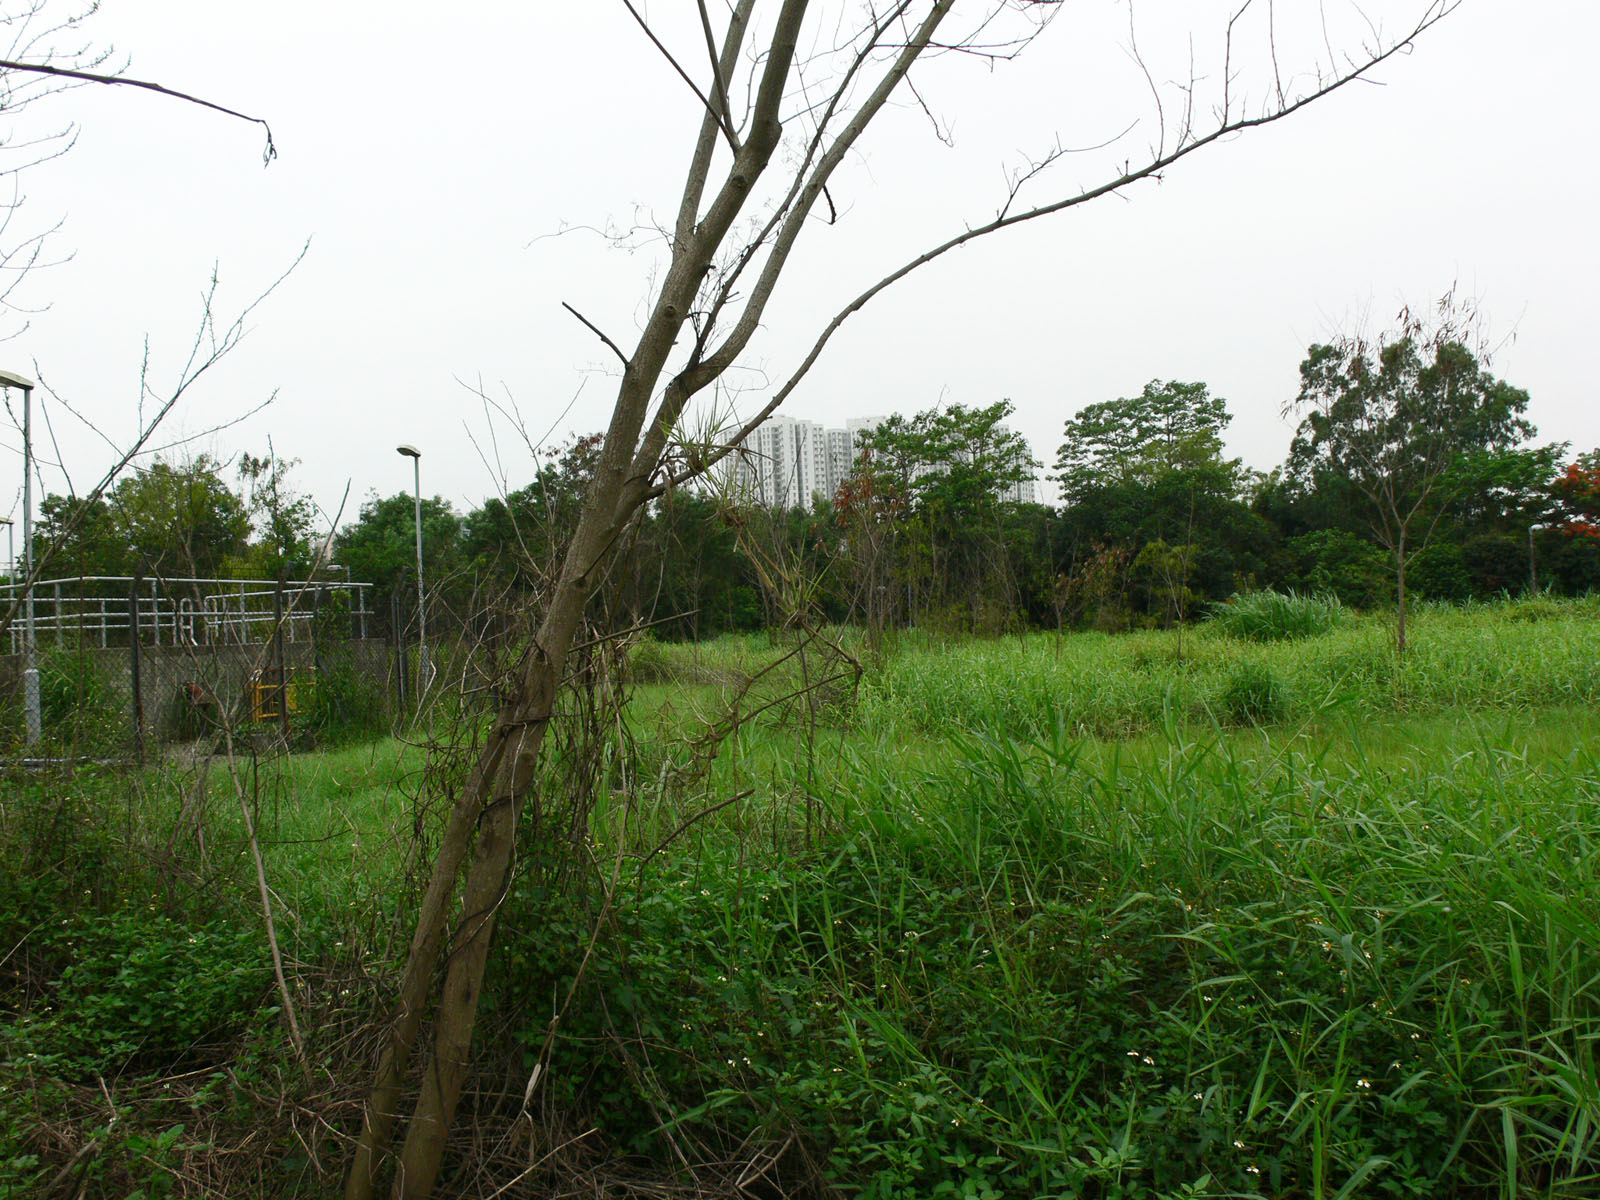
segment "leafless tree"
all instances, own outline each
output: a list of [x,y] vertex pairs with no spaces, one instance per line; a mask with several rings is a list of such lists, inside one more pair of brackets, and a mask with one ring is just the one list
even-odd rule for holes
[[395,1169],[394,1195],[413,1198],[431,1195],[464,1083],[491,937],[517,861],[518,814],[530,799],[542,745],[582,615],[633,515],[653,497],[704,472],[789,397],[843,324],[886,289],[947,252],[1000,231],[1127,190],[1208,146],[1286,117],[1360,79],[1454,9],[1458,0],[1415,0],[1410,18],[1393,36],[1372,25],[1342,50],[1329,39],[1317,60],[1292,73],[1279,61],[1270,1],[1246,0],[1212,32],[1213,64],[1168,87],[1149,80],[1154,135],[1140,156],[1117,163],[1097,182],[1049,195],[1059,146],[1015,171],[994,215],[960,230],[869,285],[822,324],[811,346],[750,418],[714,447],[673,447],[689,403],[739,366],[802,240],[836,216],[829,185],[893,99],[918,101],[914,70],[935,57],[964,52],[994,61],[1018,54],[1065,10],[1054,4],[1024,0],[881,0],[835,6],[816,0],[736,0],[695,6],[694,36],[679,46],[631,0],[621,2],[672,67],[699,119],[668,239],[670,255],[629,346],[574,310],[620,364],[612,413],[591,488],[554,588],[530,629],[532,648],[501,705],[477,763],[454,802],[424,897],[346,1187],[347,1200],[368,1200],[381,1184],[412,1058],[433,997],[430,1052]]
[[94,84],[145,89],[261,125],[266,132],[265,160],[276,155],[267,123],[195,96],[123,74],[112,49],[95,44],[84,25],[99,5],[83,0],[65,5],[57,0],[26,0],[0,8],[0,312],[6,314],[0,337],[15,337],[27,328],[29,313],[17,293],[29,274],[47,262],[47,243],[60,227],[60,221],[26,229],[21,214],[24,206],[23,175],[30,169],[70,151],[78,133],[71,123],[39,125],[29,114],[47,98],[67,88]]

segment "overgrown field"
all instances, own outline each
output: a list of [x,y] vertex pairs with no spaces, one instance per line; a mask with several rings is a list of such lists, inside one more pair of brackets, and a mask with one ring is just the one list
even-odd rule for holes
[[[455,1195],[486,1195],[522,1174],[516,1194],[828,1194],[886,1197],[1595,1197],[1600,1181],[1600,605],[1536,601],[1420,613],[1406,659],[1393,656],[1382,620],[1336,613],[1326,627],[1278,637],[1212,623],[1186,632],[942,644],[906,635],[879,660],[842,634],[864,668],[858,687],[812,642],[803,665],[781,638],[642,648],[627,718],[593,760],[604,798],[586,822],[547,807],[504,906],[474,1086],[451,1179]],[[308,1061],[301,1069],[285,1035],[233,778],[213,768],[204,805],[178,772],[7,785],[0,806],[0,1061],[0,1195],[322,1195],[334,1189],[377,1027],[404,950],[417,862],[458,759],[387,742],[338,754],[244,765],[239,784],[260,831]],[[706,725],[734,697],[744,722],[731,732]]]

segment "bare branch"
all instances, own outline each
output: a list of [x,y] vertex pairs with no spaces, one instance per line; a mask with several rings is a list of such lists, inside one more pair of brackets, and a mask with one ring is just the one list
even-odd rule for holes
[[696,0],[713,78],[713,92],[724,128],[729,132],[731,149],[737,154],[738,140],[731,130],[731,110],[725,78],[726,72],[722,66],[716,45],[709,15],[704,0]]
[[[635,7],[631,0],[621,0],[624,6],[652,43],[693,92],[702,106],[717,124],[735,154],[739,150],[739,141],[729,122],[725,104],[721,109],[706,96],[688,73],[656,35],[647,22]],[[719,74],[717,84],[720,89],[721,79]]]
[[116,86],[124,86],[147,90],[200,106],[249,122],[261,125],[266,134],[266,142],[263,154],[263,165],[269,164],[277,155],[269,124],[265,119],[254,117],[201,98],[149,81],[71,69],[42,64],[0,60],[0,69],[4,69]]
[[[1015,213],[1005,213],[988,223],[963,231],[902,265],[857,296],[830,320],[796,369],[762,409],[730,437],[726,444],[709,456],[706,468],[723,458],[781,405],[812,367],[841,324],[886,289],[924,265],[965,244],[1007,228],[1073,208],[1121,190],[1137,182],[1156,177],[1173,164],[1222,139],[1285,119],[1361,78],[1377,66],[1405,50],[1413,40],[1455,10],[1461,0],[1434,0],[1412,31],[1386,49],[1379,48],[1348,71],[1320,80],[1314,89],[1283,107],[1217,124],[1208,134],[1193,138],[1140,167],[1126,169],[1116,178],[1066,198]],[[679,471],[647,491],[651,496],[688,481],[692,476]]]
[[602,341],[607,347],[611,349],[625,368],[628,366],[629,361],[626,355],[613,340],[570,304],[563,301],[562,306]]

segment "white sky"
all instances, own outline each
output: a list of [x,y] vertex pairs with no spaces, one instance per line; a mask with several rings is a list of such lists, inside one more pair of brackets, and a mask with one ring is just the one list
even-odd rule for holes
[[[269,409],[194,447],[226,455],[267,445],[302,462],[296,479],[330,510],[349,484],[348,520],[366,493],[410,490],[411,470],[395,443],[420,446],[424,488],[464,510],[528,477],[528,453],[502,421],[496,470],[483,406],[468,383],[516,405],[532,435],[602,428],[613,388],[607,351],[559,306],[567,300],[625,344],[636,329],[661,251],[648,240],[630,253],[573,227],[669,220],[698,117],[694,99],[613,1],[476,5],[110,0],[87,28],[132,61],[128,72],[270,120],[281,158],[263,171],[259,128],[128,88],[79,87],[27,113],[30,131],[75,120],[82,129],[72,153],[26,174],[24,224],[66,222],[53,247],[73,259],[34,276],[20,299],[49,307],[0,350],[0,367],[43,378],[119,443],[133,435],[145,338],[158,391],[185,357],[213,264],[220,271],[219,313],[231,317],[312,242],[304,263],[252,317],[249,337],[182,405],[169,432],[196,433],[278,393]],[[1281,418],[1306,347],[1367,313],[1380,328],[1404,302],[1426,303],[1457,280],[1513,341],[1494,369],[1529,392],[1542,439],[1600,445],[1600,412],[1588,374],[1600,264],[1595,225],[1597,166],[1586,148],[1600,10],[1568,0],[1467,0],[1458,12],[1373,77],[1292,118],[1180,162],[1166,179],[967,247],[887,293],[849,323],[784,411],[834,424],[856,415],[1010,398],[1038,459],[1052,461],[1064,419],[1086,403],[1134,394],[1151,378],[1205,380],[1235,413],[1229,448],[1260,469],[1282,462],[1291,430]],[[915,75],[929,108],[955,138],[949,149],[909,98],[874,130],[831,188],[842,221],[811,229],[739,376],[747,410],[792,367],[830,313],[899,261],[995,211],[1009,170],[1056,139],[1085,147],[1141,123],[1111,150],[1072,156],[1033,190],[1038,199],[1102,179],[1109,163],[1142,154],[1155,128],[1147,90],[1127,51],[1127,3],[1077,1],[1014,63],[943,59]],[[1148,0],[1137,9],[1139,43],[1159,81],[1187,71],[1190,32],[1202,64],[1220,42],[1212,0]],[[109,463],[107,446],[46,401],[58,443],[80,491]],[[1279,0],[1276,12],[1285,71],[1313,62],[1315,5]],[[646,10],[697,65],[689,0],[655,0]],[[0,514],[20,515],[19,434],[3,432]],[[1367,13],[1395,30],[1422,7],[1418,0],[1370,0]]]

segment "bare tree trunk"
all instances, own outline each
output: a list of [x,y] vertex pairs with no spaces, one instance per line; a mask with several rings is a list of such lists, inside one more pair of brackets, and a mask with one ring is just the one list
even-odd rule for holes
[[1405,534],[1403,527],[1396,542],[1395,554],[1397,575],[1397,651],[1401,656],[1406,653],[1407,617],[1407,602],[1406,579],[1407,553]]
[[[364,1116],[363,1126],[346,1183],[346,1200],[366,1200],[374,1195],[379,1161],[389,1143],[399,1112],[404,1080],[426,1008],[449,907],[459,872],[480,814],[476,797],[479,789],[469,783],[454,808],[436,856],[433,873],[418,918],[396,1004],[396,1012],[375,1075]],[[490,742],[489,752],[503,751],[504,742]]]

